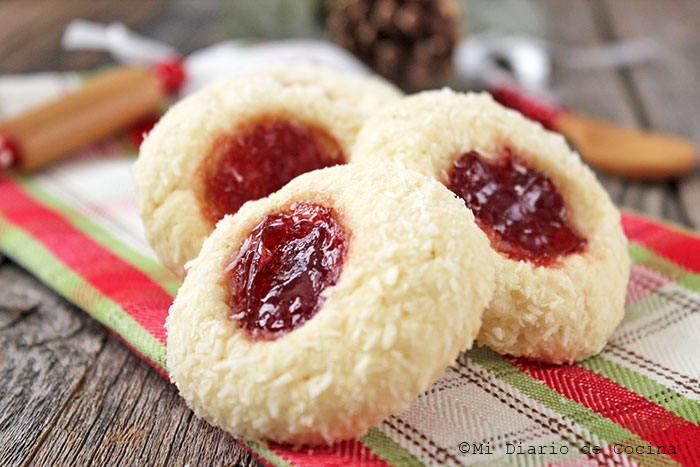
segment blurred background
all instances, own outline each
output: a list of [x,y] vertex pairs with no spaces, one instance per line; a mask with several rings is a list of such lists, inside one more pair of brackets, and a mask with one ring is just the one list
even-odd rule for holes
[[[4,0],[0,2],[0,71],[1,75],[50,71],[86,70],[112,63],[107,53],[64,51],[59,41],[69,21],[79,18],[105,23],[118,21],[138,32],[170,44],[185,55],[212,44],[232,38],[284,39],[289,38],[314,38],[331,40],[350,50],[370,67],[410,91],[449,84],[464,89],[486,88],[483,62],[454,63],[453,53],[463,39],[478,46],[508,37],[510,41],[488,59],[507,74],[513,71],[512,45],[532,45],[540,58],[544,57],[544,70],[537,68],[532,91],[558,104],[586,115],[628,125],[676,134],[700,143],[700,86],[696,86],[700,70],[700,2],[691,0],[566,0],[400,0],[148,0],[64,0]],[[616,204],[690,226],[700,227],[700,176],[696,170],[689,175],[659,182],[626,181],[616,176],[598,173]]]

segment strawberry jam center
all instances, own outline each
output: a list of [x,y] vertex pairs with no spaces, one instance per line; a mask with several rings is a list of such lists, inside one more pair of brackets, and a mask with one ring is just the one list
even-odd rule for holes
[[583,251],[587,241],[575,232],[570,225],[566,206],[563,198],[547,174],[532,168],[516,157],[511,149],[506,147],[504,156],[492,161],[483,158],[475,150],[464,154],[454,163],[449,176],[447,186],[466,203],[475,215],[477,223],[489,236],[493,247],[501,253],[514,260],[527,260],[539,266],[545,266],[554,263],[562,256]]
[[238,321],[243,329],[247,330],[253,338],[274,339],[301,326],[315,315],[323,304],[324,298],[321,294],[326,288],[335,284],[340,276],[348,247],[348,234],[340,223],[334,209],[307,202],[296,202],[287,210],[270,213],[257,224],[243,241],[238,252],[226,269],[231,293],[229,303],[231,310],[229,317]]
[[336,139],[323,129],[291,119],[261,118],[254,122],[242,125],[233,133],[220,136],[213,146],[212,152],[206,157],[202,165],[205,198],[204,211],[214,223],[227,214],[233,214],[247,201],[262,198],[279,189],[295,177],[303,173],[346,162],[343,153]]

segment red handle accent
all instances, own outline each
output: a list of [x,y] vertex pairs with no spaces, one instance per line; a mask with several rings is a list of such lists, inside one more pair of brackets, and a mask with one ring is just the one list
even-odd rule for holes
[[556,130],[556,126],[557,121],[564,111],[552,104],[540,99],[528,95],[524,92],[513,85],[498,85],[491,88],[490,91],[494,99],[505,106],[521,112],[525,116],[540,123],[546,128],[552,130]]
[[185,69],[183,60],[180,58],[175,56],[175,57],[166,58],[154,64],[151,71],[167,94],[177,94],[184,84],[187,78],[187,74]]
[[0,134],[0,170],[10,168],[19,164],[21,155],[18,146],[14,140],[8,135]]

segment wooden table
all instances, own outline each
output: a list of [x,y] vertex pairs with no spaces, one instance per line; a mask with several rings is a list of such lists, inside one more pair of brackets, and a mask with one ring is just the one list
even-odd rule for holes
[[[36,464],[165,465],[254,465],[258,463],[225,433],[196,418],[183,403],[172,386],[85,313],[60,298],[11,261],[0,257],[0,465]],[[700,2],[687,0],[566,0],[546,0],[533,6],[548,39],[570,44],[586,44],[642,36],[659,37],[665,50],[659,61],[630,68],[587,71],[555,70],[554,90],[564,104],[579,111],[617,121],[682,134],[700,144],[700,32]],[[67,22],[76,16],[103,22],[119,20],[140,31],[171,43],[184,53],[233,35],[260,31],[280,35],[303,31],[319,34],[320,25],[311,26],[302,19],[285,29],[273,28],[275,17],[245,22],[231,12],[233,1],[100,1],[6,0],[0,2],[0,74],[88,68],[109,62],[104,53],[62,53],[57,42]],[[600,174],[614,201],[619,205],[700,229],[700,170],[680,180],[662,183],[635,183]],[[470,8],[490,8],[484,0]]]

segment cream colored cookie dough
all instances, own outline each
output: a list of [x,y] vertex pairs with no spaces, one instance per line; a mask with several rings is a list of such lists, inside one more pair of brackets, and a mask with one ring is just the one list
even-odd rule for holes
[[397,87],[381,77],[341,72],[325,66],[305,65],[291,65],[289,66],[270,67],[251,73],[251,75],[261,74],[271,76],[285,84],[297,84],[321,87],[329,98],[344,101],[369,113],[374,113],[391,103],[400,99],[404,95]]
[[[168,369],[182,396],[197,415],[237,436],[297,444],[320,444],[359,436],[388,416],[406,409],[414,398],[431,386],[462,350],[469,348],[479,329],[481,314],[492,295],[494,272],[486,236],[479,230],[459,199],[434,180],[391,164],[350,164],[311,172],[300,176],[269,197],[245,204],[237,214],[222,219],[192,264],[167,319]],[[322,292],[326,298],[316,315],[300,327],[274,340],[256,340],[229,315],[228,291],[222,276],[244,238],[267,214],[285,209],[299,200],[334,208],[351,239],[338,283]]]
[[455,160],[470,150],[477,150],[484,158],[497,153],[504,146],[510,147],[533,168],[547,173],[565,200],[572,226],[588,243],[583,253],[566,255],[556,266],[536,267],[528,261],[516,261],[494,252],[497,285],[494,297],[485,313],[478,343],[490,347],[500,353],[522,356],[553,363],[573,362],[598,353],[622,318],[630,264],[619,214],[593,173],[567,145],[562,136],[545,130],[538,124],[498,104],[487,94],[460,94],[446,89],[411,96],[387,108],[369,120],[359,134],[353,154],[354,161],[379,160],[393,161],[445,183]]
[[135,184],[147,239],[162,263],[181,278],[185,275],[184,263],[196,257],[204,240],[214,228],[214,222],[206,214],[206,199],[203,177],[199,168],[221,135],[235,133],[246,122],[265,117],[286,118],[297,122],[322,128],[336,140],[349,162],[350,148],[361,125],[367,114],[343,100],[330,100],[321,86],[285,85],[271,76],[248,75],[231,78],[208,87],[186,98],[169,109],[141,145],[139,157],[134,166]]

